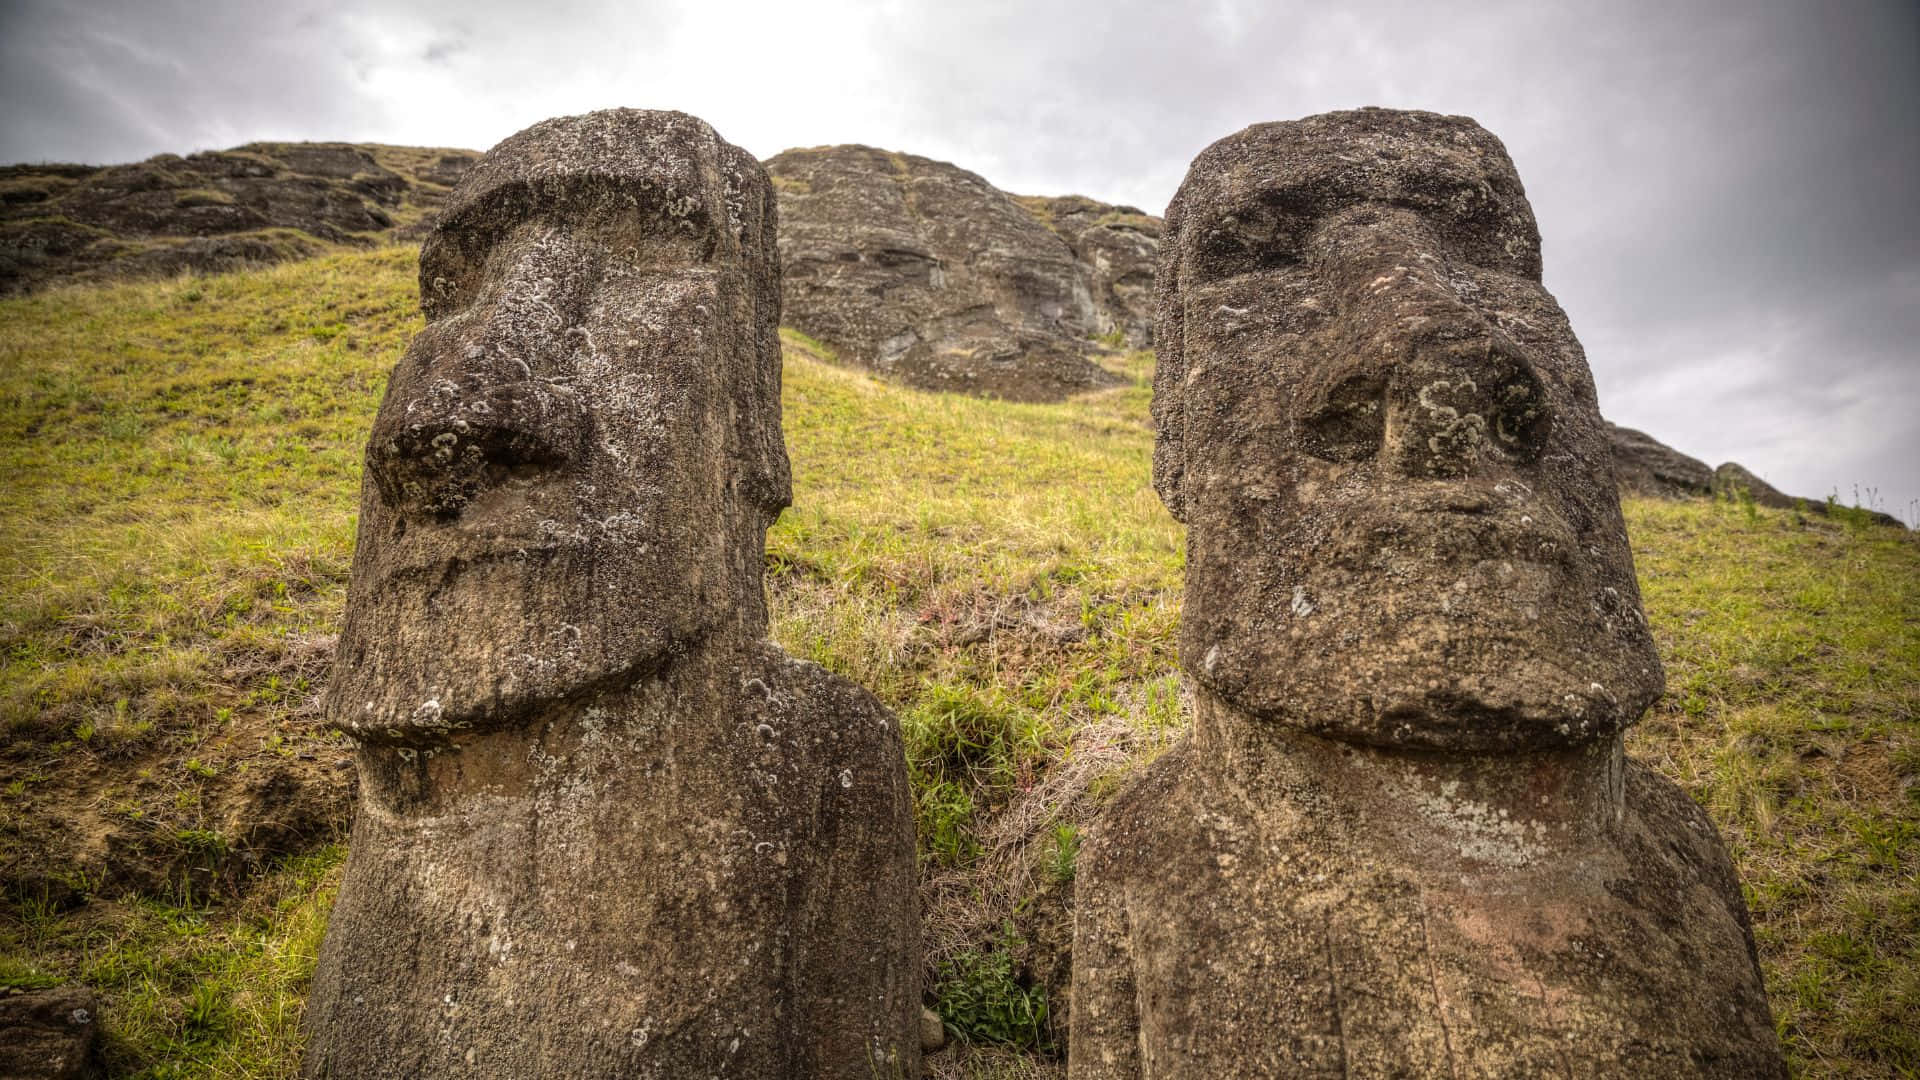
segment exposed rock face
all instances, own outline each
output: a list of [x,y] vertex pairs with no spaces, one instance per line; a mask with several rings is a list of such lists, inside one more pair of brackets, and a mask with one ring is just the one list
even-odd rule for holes
[[72,985],[23,993],[0,992],[0,1080],[77,1080],[98,1075],[99,1009],[96,997],[85,987]]
[[1467,118],[1368,109],[1249,128],[1203,151],[1170,207],[1159,277],[1156,489],[1190,528],[1180,658],[1196,699],[1195,733],[1119,794],[1083,850],[1077,875],[1071,1075],[1090,1078],[1373,1075],[1784,1076],[1738,881],[1707,816],[1672,784],[1623,756],[1621,735],[1662,689],[1662,673],[1640,603],[1616,495],[1591,376],[1564,314],[1542,286],[1537,227],[1502,145]]
[[476,155],[461,151],[331,143],[255,144],[224,151],[160,156],[135,164],[99,168],[65,165],[19,165],[0,168],[0,294],[27,291],[54,280],[87,280],[229,270],[312,255],[332,244],[369,242],[375,236],[405,230],[436,204]]
[[371,437],[347,619],[326,704],[333,724],[360,740],[361,799],[348,862],[310,995],[309,1077],[917,1077],[920,1034],[913,836],[900,734],[890,714],[867,692],[768,644],[762,574],[764,532],[790,497],[780,424],[779,281],[774,193],[759,163],[686,114],[616,110],[544,122],[501,143],[467,173],[422,249],[421,292],[428,324],[395,371]]
[[1015,201],[1025,207],[1065,241],[1085,274],[1101,320],[1099,335],[1134,349],[1151,347],[1154,316],[1153,280],[1163,222],[1132,207],[1108,205],[1082,196],[1045,197],[1015,196]]
[[1065,239],[979,176],[940,161],[857,146],[789,150],[767,161],[781,201],[786,323],[832,346],[841,359],[920,387],[1019,400],[1053,400],[1118,381],[1090,359],[1094,336],[1106,332],[1115,321],[1095,298],[1094,283]]
[[1653,497],[1678,498],[1710,495],[1713,490],[1714,470],[1703,462],[1683,454],[1642,432],[1608,423],[1606,429],[1616,483],[1621,493]]

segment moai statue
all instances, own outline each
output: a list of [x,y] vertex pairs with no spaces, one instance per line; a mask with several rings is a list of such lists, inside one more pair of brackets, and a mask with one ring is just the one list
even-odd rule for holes
[[1189,532],[1180,657],[1195,702],[1194,732],[1120,792],[1087,842],[1077,883],[1070,1076],[1174,1078],[1363,1076],[1784,1077],[1736,871],[1707,816],[1675,786],[1622,754],[1622,733],[1660,693],[1664,679],[1639,599],[1591,375],[1565,315],[1542,285],[1538,229],[1502,144],[1468,118],[1370,109],[1250,127],[1201,153],[1170,206],[1158,277],[1155,487]]
[[542,122],[500,143],[460,181],[421,251],[420,282],[426,325],[395,370],[371,434],[347,614],[326,706],[331,723],[358,741],[361,805],[309,1002],[308,1077],[917,1078],[920,967],[912,825],[899,729],[871,694],[771,645],[762,582],[764,532],[790,498],[781,420],[775,197],[761,165],[682,113],[615,110]]

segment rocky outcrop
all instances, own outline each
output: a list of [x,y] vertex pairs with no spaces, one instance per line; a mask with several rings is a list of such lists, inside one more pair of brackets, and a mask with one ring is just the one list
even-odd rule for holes
[[1705,496],[1713,492],[1714,469],[1703,462],[1683,454],[1640,431],[1606,423],[1606,432],[1617,486],[1622,494],[1669,498]]
[[[1835,508],[1825,499],[1788,496],[1737,462],[1726,462],[1715,468],[1684,454],[1639,431],[1608,423],[1606,429],[1616,484],[1621,494],[1661,498],[1713,497],[1737,501],[1745,499],[1770,508],[1802,511],[1827,516]],[[1848,509],[1874,523],[1904,529],[1907,525],[1892,515],[1864,508]]]
[[1151,348],[1154,316],[1154,273],[1163,222],[1131,206],[1108,205],[1080,195],[1058,196],[1013,196],[1014,200],[1034,215],[1065,242],[1080,265],[1102,320],[1098,335],[1105,343],[1132,348]]
[[338,244],[366,244],[385,236],[409,237],[477,155],[467,151],[335,143],[254,143],[233,149],[180,156],[167,153],[139,163],[98,168],[73,165],[16,165],[0,169],[0,294],[27,292],[54,281],[118,279],[196,272],[216,272],[310,256]]
[[[780,198],[784,322],[830,346],[840,359],[919,387],[1026,401],[1054,400],[1119,381],[1092,360],[1096,337],[1139,322],[1137,311],[1115,316],[1107,298],[1139,289],[1138,264],[1114,259],[1130,243],[1116,223],[1099,223],[1103,214],[1058,230],[974,173],[943,162],[860,146],[788,150],[766,162]],[[1068,235],[1086,236],[1087,251],[1100,250],[1109,266],[1105,281],[1077,257]]]

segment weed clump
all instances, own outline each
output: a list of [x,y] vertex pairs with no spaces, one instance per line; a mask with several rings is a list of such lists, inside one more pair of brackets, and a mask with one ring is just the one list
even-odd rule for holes
[[998,941],[979,949],[963,951],[941,965],[933,993],[935,1009],[952,1035],[971,1041],[1051,1053],[1055,1050],[1049,1036],[1049,1006],[1045,987],[1026,983],[1017,977],[1013,953],[1021,943],[1010,926],[1005,926]]

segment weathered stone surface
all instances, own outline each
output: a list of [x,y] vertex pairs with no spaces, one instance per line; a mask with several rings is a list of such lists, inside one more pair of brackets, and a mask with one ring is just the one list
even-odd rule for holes
[[1017,400],[1052,400],[1119,381],[1090,359],[1094,338],[1113,322],[1096,302],[1090,281],[1065,240],[979,176],[946,163],[860,146],[788,150],[766,162],[780,196],[786,323],[830,345],[842,360],[920,387]]
[[1363,109],[1247,128],[1201,153],[1169,210],[1159,284],[1156,488],[1190,530],[1180,656],[1196,700],[1194,734],[1118,795],[1081,852],[1077,885],[1070,1073],[1077,1078],[1368,1075],[1784,1076],[1737,879],[1708,818],[1673,785],[1623,756],[1621,735],[1661,690],[1663,678],[1635,584],[1590,374],[1563,312],[1540,284],[1539,238],[1519,181],[1500,143],[1467,118]]
[[1703,462],[1681,453],[1640,431],[1607,423],[1605,427],[1617,486],[1622,494],[1667,498],[1681,498],[1705,496],[1713,492],[1714,470]]
[[28,291],[54,281],[155,276],[187,271],[216,272],[311,256],[330,244],[365,244],[383,235],[410,235],[411,226],[427,215],[476,155],[463,151],[330,143],[256,143],[225,151],[160,156],[135,164],[98,168],[58,165],[19,165],[0,168],[0,294]]
[[920,1045],[923,1053],[932,1053],[944,1048],[946,1041],[946,1035],[943,1022],[939,1015],[932,1010],[923,1006],[920,1019]]
[[773,191],[759,163],[686,114],[615,110],[543,122],[503,142],[466,173],[422,250],[421,291],[428,324],[396,369],[370,438],[348,612],[326,705],[333,724],[360,740],[361,799],[347,867],[309,999],[309,1077],[854,1077],[919,1075],[919,996],[912,828],[900,736],[891,716],[869,693],[765,642],[763,534],[790,496],[780,424],[779,286]]
[[72,985],[21,993],[0,992],[0,1080],[77,1080],[98,1075],[99,1009],[96,997],[86,987]]
[[1163,222],[1133,207],[1108,205],[1080,195],[1053,197],[1014,196],[1015,201],[1025,207],[1065,241],[1086,276],[1099,317],[1098,335],[1131,348],[1150,348],[1155,315],[1153,282]]

